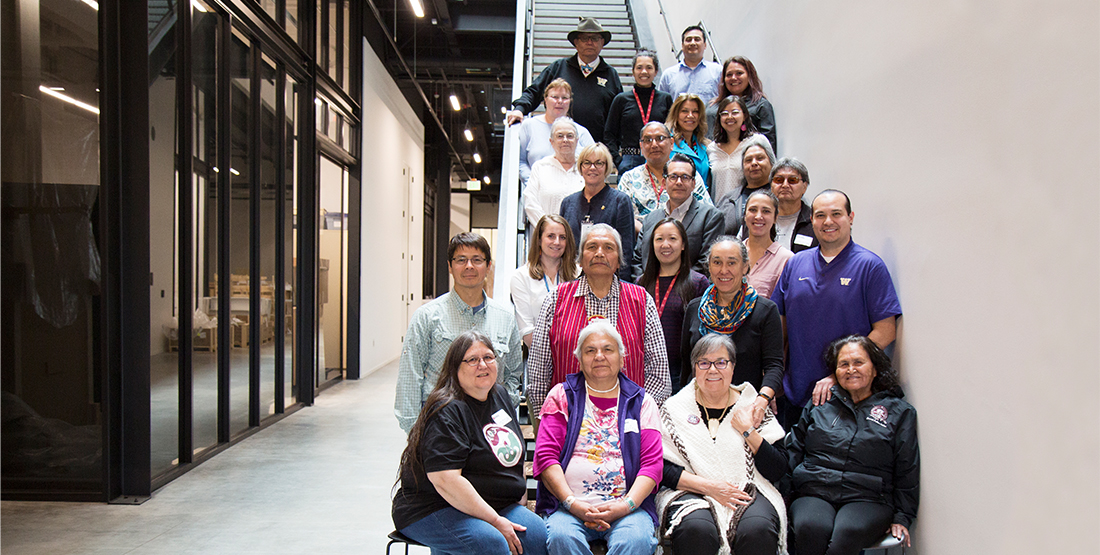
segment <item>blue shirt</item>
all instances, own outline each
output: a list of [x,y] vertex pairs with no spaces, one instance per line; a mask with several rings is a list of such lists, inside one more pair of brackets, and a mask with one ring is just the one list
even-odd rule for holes
[[718,84],[721,79],[721,64],[703,60],[694,68],[690,68],[683,60],[675,66],[666,69],[660,76],[657,87],[661,91],[670,94],[674,100],[683,93],[697,94],[706,104],[718,96]]
[[691,158],[695,166],[697,174],[701,177],[704,183],[709,185],[710,182],[709,177],[710,172],[709,157],[706,146],[702,140],[698,140],[693,148],[689,146],[685,140],[681,139],[675,142],[670,154],[681,153]]
[[797,253],[787,262],[771,297],[786,320],[788,343],[788,364],[783,380],[785,394],[791,403],[803,407],[809,399],[816,382],[832,372],[825,365],[823,354],[832,341],[851,334],[866,335],[871,331],[873,323],[903,313],[886,264],[874,253],[851,241],[831,262],[826,263],[817,246]]
[[419,307],[414,313],[406,333],[400,358],[394,412],[402,429],[408,432],[416,421],[423,403],[435,386],[447,352],[454,339],[465,331],[476,330],[489,337],[497,354],[498,382],[504,386],[513,404],[517,406],[523,383],[521,337],[510,305],[483,297],[482,309],[475,311],[456,294],[449,292]]

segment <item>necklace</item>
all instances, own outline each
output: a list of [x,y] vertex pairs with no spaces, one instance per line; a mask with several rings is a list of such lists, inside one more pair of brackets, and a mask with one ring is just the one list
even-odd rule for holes
[[595,389],[586,382],[585,384],[587,389],[592,392],[604,394],[609,393],[616,390],[619,386],[617,379],[614,386],[608,389],[604,390]]
[[[730,398],[732,394],[732,389],[727,395],[726,407],[717,419],[711,419],[706,407],[702,402],[698,402],[703,408],[704,417],[707,419],[707,424],[709,433],[712,439],[716,439],[719,429],[721,421],[726,415],[730,407]],[[697,392],[698,390],[698,384],[696,384]]]

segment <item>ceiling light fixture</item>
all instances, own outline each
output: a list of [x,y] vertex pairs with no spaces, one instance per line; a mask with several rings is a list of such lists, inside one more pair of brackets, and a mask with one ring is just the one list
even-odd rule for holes
[[482,161],[480,154],[475,152],[473,155],[473,159],[475,163],[480,164]]
[[100,110],[96,107],[86,103],[82,102],[43,85],[40,85],[39,90],[41,92],[68,103],[72,104],[97,115],[100,115]]
[[483,180],[486,185],[491,184],[491,181],[489,176],[487,175],[483,177]]
[[423,6],[420,0],[409,0],[410,4],[415,16],[419,18],[424,18],[425,14]]
[[454,111],[460,111],[462,107],[460,102],[456,94],[452,93],[450,96],[450,102]]
[[93,0],[82,0],[82,2],[89,6],[98,11],[99,9],[99,5],[97,1]]
[[471,130],[467,127],[464,131],[464,135],[466,139],[469,143],[474,141],[474,137]]

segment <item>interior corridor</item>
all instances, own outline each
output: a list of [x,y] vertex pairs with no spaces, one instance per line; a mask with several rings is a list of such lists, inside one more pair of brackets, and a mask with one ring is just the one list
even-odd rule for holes
[[209,554],[296,553],[355,554],[384,552],[387,533],[393,530],[389,499],[405,437],[392,414],[397,370],[397,360],[359,381],[343,381],[326,390],[313,407],[293,413],[278,424],[252,436],[154,492],[152,498],[140,506],[110,505],[99,503],[28,502],[5,501],[0,504],[3,533],[0,548],[5,555],[42,554]]

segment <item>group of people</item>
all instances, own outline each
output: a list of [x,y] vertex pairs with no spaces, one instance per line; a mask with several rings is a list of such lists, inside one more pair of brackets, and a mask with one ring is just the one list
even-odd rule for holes
[[[511,277],[512,306],[484,295],[492,255],[485,239],[469,232],[454,236],[447,251],[454,289],[419,308],[411,320],[401,355],[395,414],[409,436],[392,511],[397,530],[441,553],[589,553],[589,542],[603,539],[610,553],[651,554],[663,538],[675,553],[855,554],[888,533],[907,543],[919,500],[919,458],[915,410],[906,402],[886,350],[894,341],[901,308],[887,268],[879,257],[852,241],[853,209],[846,193],[828,188],[806,203],[810,172],[797,158],[775,158],[775,120],[751,61],[736,56],[721,67],[702,59],[706,44],[702,28],[690,27],[682,34],[684,61],[659,76],[652,52],[634,57],[635,89],[622,95],[618,77],[598,54],[611,35],[590,18],[568,34],[578,54],[550,64],[506,117],[518,121],[529,146],[548,153],[528,162],[524,205],[532,224],[527,262]],[[537,435],[531,473],[539,482],[534,514],[526,508],[523,437],[515,408],[523,394]],[[545,97],[546,116],[521,118]],[[617,189],[604,183],[615,168],[621,173]],[[715,122],[713,140],[707,139],[708,119]]]

